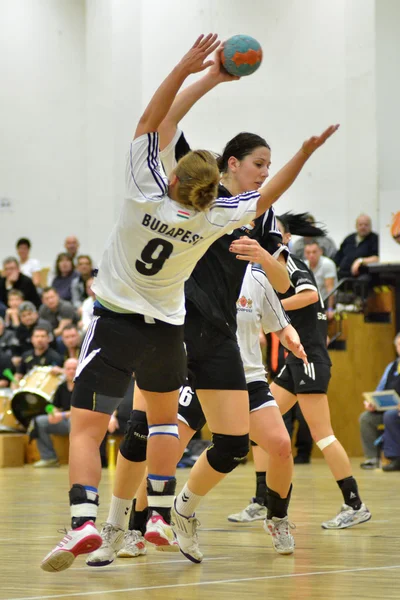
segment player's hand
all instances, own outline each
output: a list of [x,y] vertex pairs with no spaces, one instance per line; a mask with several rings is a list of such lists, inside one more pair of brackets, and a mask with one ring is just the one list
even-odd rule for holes
[[210,68],[208,72],[208,77],[215,79],[219,83],[239,80],[240,78],[239,76],[235,76],[228,73],[225,69],[222,64],[221,56],[223,49],[223,43],[216,51],[214,57],[214,64]]
[[202,71],[207,68],[212,66],[215,62],[212,60],[206,60],[209,55],[217,49],[220,44],[220,40],[217,40],[218,35],[209,33],[207,36],[202,35],[198,37],[191,49],[187,52],[181,60],[179,66],[188,74],[196,73]]
[[286,336],[285,343],[286,348],[293,353],[294,356],[299,359],[302,360],[305,365],[308,365],[308,358],[303,346],[300,341],[296,341],[292,340],[290,336]]
[[252,239],[246,236],[242,236],[239,240],[234,240],[231,244],[229,250],[236,255],[237,260],[244,260],[253,263],[261,263],[263,259],[266,252],[255,239]]
[[351,274],[355,277],[357,277],[359,274],[359,270],[362,263],[362,259],[358,258],[352,263],[351,268]]
[[302,150],[306,155],[311,156],[312,153],[325,143],[325,141],[331,137],[339,128],[339,124],[335,124],[337,125],[332,125],[325,130],[320,136],[314,136],[304,142],[302,146]]

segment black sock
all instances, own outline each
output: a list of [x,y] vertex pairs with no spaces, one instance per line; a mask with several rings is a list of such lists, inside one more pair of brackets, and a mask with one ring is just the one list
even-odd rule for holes
[[272,517],[283,518],[287,516],[288,508],[290,501],[292,489],[292,484],[286,498],[281,498],[279,494],[271,489],[267,487],[267,508],[268,506],[267,515],[267,519],[271,519]]
[[[96,516],[83,516],[81,507],[88,508],[88,514],[92,513],[92,505],[97,506],[99,505],[99,500],[98,493],[93,491],[94,489],[85,488],[85,486],[78,484],[73,484],[69,492],[69,497],[72,515],[74,511],[81,513],[80,516],[71,516],[71,528],[76,529],[80,527],[88,521],[96,521]],[[79,506],[79,510],[73,508]]]
[[147,506],[143,511],[136,511],[136,499],[134,499],[132,505],[132,509],[130,515],[129,524],[128,528],[132,531],[133,530],[140,531],[143,536],[146,530],[146,525],[148,518],[148,510]]
[[267,493],[266,476],[266,472],[264,471],[262,472],[256,472],[256,486],[255,499],[257,503],[261,505],[265,505],[266,493]]
[[345,504],[351,507],[355,510],[359,510],[362,503],[361,499],[359,495],[357,483],[353,476],[352,476],[336,481],[343,495],[344,500]]

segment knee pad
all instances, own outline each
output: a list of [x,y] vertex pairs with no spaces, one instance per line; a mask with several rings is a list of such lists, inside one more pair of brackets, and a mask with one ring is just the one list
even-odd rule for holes
[[235,436],[220,434],[212,434],[212,444],[207,451],[207,458],[211,467],[218,472],[226,474],[234,470],[239,463],[246,457],[249,451],[249,435]]
[[334,435],[330,435],[316,442],[317,445],[321,451],[322,451],[334,442],[336,441],[336,437]]
[[127,460],[134,462],[142,462],[146,460],[147,440],[149,431],[147,421],[146,412],[138,410],[133,410],[129,421],[128,422],[124,438],[120,446],[121,455]]

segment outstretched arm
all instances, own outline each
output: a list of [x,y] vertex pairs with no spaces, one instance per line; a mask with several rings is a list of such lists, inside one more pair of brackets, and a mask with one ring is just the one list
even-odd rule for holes
[[179,123],[189,111],[197,101],[220,83],[237,80],[240,78],[228,74],[223,67],[221,63],[221,53],[224,47],[222,46],[215,52],[214,63],[202,78],[187,87],[178,94],[164,119],[158,129],[160,142],[160,150],[166,148],[173,138],[177,129]]
[[257,205],[257,209],[256,216],[260,216],[277,201],[282,194],[291,186],[312,154],[330,138],[338,129],[340,125],[332,125],[325,130],[320,136],[315,136],[304,142],[301,148],[285,166],[264,186],[259,190],[261,195]]
[[169,110],[180,88],[184,81],[190,74],[202,71],[214,63],[206,58],[218,47],[220,43],[217,39],[217,34],[209,34],[206,36],[201,35],[196,41],[191,49],[184,56],[178,64],[167,77],[156,91],[142,116],[139,121],[134,137],[134,139],[146,133],[157,131],[159,127]]

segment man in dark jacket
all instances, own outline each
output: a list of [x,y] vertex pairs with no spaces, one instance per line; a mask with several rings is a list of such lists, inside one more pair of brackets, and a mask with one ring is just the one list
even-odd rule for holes
[[30,278],[24,275],[20,271],[18,261],[12,257],[8,257],[3,262],[3,269],[4,277],[0,277],[0,301],[7,306],[7,298],[8,292],[12,289],[21,291],[25,300],[33,303],[37,308],[41,305],[41,301],[35,286]]
[[334,259],[338,269],[338,275],[339,279],[346,277],[357,277],[367,272],[365,265],[379,261],[378,239],[378,235],[372,231],[372,227],[371,218],[367,215],[361,214],[356,221],[356,232],[351,234],[344,239]]

